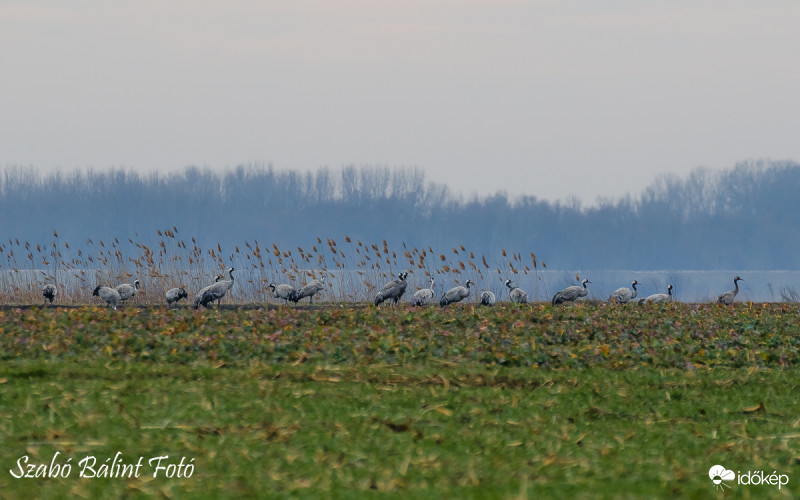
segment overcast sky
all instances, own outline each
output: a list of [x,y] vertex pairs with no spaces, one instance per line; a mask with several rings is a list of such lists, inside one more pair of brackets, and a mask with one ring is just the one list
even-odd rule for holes
[[575,195],[585,201],[637,193],[661,173],[685,174],[696,166],[723,168],[748,159],[800,160],[800,1],[699,1],[332,0],[212,1],[190,0],[112,2],[104,1],[6,0],[0,4],[0,165],[35,165],[41,170],[121,166],[139,170],[177,170],[189,165],[223,168],[245,163],[271,163],[278,169],[314,170],[321,166],[373,165],[422,167],[430,180],[447,183],[456,191],[485,194],[499,190],[553,200]]

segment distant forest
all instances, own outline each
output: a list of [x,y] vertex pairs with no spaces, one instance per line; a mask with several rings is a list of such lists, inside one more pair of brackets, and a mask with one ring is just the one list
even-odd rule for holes
[[9,167],[0,176],[0,244],[15,241],[47,244],[55,229],[62,239],[78,249],[90,239],[153,244],[157,231],[177,227],[182,238],[194,237],[199,246],[228,248],[251,241],[287,247],[304,246],[321,239],[349,237],[371,242],[387,240],[390,247],[412,246],[446,248],[462,245],[490,257],[502,251],[533,253],[551,269],[597,269],[800,270],[800,163],[763,161],[743,163],[721,172],[699,167],[685,178],[669,175],[659,177],[639,195],[599,202],[596,206],[582,207],[579,201],[549,202],[531,196],[512,198],[502,193],[484,197],[467,197],[450,191],[445,185],[427,181],[422,170],[409,168],[363,167],[323,168],[311,173],[277,170],[268,165],[242,166],[222,172],[193,167],[171,174],[143,174],[117,169],[102,171],[82,170],[43,175],[32,169]]

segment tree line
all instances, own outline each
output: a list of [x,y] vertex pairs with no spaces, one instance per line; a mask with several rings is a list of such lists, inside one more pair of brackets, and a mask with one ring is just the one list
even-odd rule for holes
[[428,181],[420,168],[362,167],[322,168],[314,172],[283,171],[260,163],[221,171],[192,167],[170,174],[142,174],[123,169],[63,171],[44,175],[32,169],[7,167],[0,177],[0,239],[7,243],[14,240],[36,243],[51,241],[54,229],[77,249],[90,239],[114,239],[151,244],[158,229],[177,227],[183,235],[191,235],[201,247],[230,246],[254,240],[289,248],[323,238],[347,236],[368,241],[387,240],[390,245],[447,248],[463,245],[489,256],[501,251],[533,253],[551,269],[783,269],[800,270],[800,219],[796,202],[800,179],[800,163],[762,161],[742,163],[725,170],[696,169],[684,178],[673,175],[660,176],[637,196],[602,200],[596,206],[582,207],[578,200],[552,202],[529,196],[512,198],[503,193],[468,197],[450,191],[446,185]]

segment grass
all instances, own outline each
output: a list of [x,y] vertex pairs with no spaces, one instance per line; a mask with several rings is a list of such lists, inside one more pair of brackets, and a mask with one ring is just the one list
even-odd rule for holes
[[[69,478],[15,479],[10,473],[0,474],[0,497],[243,497],[350,498],[384,496],[400,498],[776,498],[797,496],[800,464],[800,411],[797,406],[800,307],[785,305],[618,307],[584,304],[563,307],[536,304],[519,307],[424,309],[355,307],[226,309],[194,312],[186,309],[128,308],[115,312],[97,308],[5,309],[0,317],[0,435],[4,436],[0,462],[10,472],[23,455],[36,464],[73,458]],[[725,492],[716,491],[707,473],[717,463],[735,471],[788,474],[791,482],[785,487],[732,485]],[[100,465],[119,451],[127,464],[144,457],[140,478],[79,478],[78,460],[93,455]],[[168,454],[170,463],[194,459],[192,478],[154,477],[146,459]]]

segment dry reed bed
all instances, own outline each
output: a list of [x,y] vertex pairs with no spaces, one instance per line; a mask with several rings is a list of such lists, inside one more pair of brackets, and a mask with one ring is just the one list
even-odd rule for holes
[[152,247],[130,238],[124,245],[116,238],[111,241],[89,239],[81,249],[63,240],[55,230],[49,243],[36,243],[10,238],[0,244],[0,305],[29,305],[42,303],[41,287],[50,282],[59,289],[55,303],[61,305],[97,304],[99,300],[91,294],[96,285],[113,286],[139,279],[142,288],[131,302],[140,305],[163,304],[165,291],[174,287],[185,287],[191,299],[197,290],[213,282],[215,275],[226,277],[225,270],[234,266],[236,283],[224,303],[275,303],[268,286],[271,282],[298,285],[325,276],[327,289],[315,300],[336,303],[370,301],[381,286],[402,271],[411,271],[408,295],[428,285],[428,276],[436,277],[437,293],[470,279],[480,287],[502,293],[504,280],[524,278],[532,297],[544,300],[551,293],[541,271],[547,267],[531,252],[525,255],[500,249],[497,257],[475,254],[461,245],[449,249],[409,248],[404,242],[401,249],[391,248],[385,239],[377,243],[355,240],[346,235],[338,242],[332,238],[318,238],[308,247],[281,248],[276,243],[262,244],[256,240],[239,245],[200,248],[193,237],[182,239],[177,228],[157,230],[158,242]]

